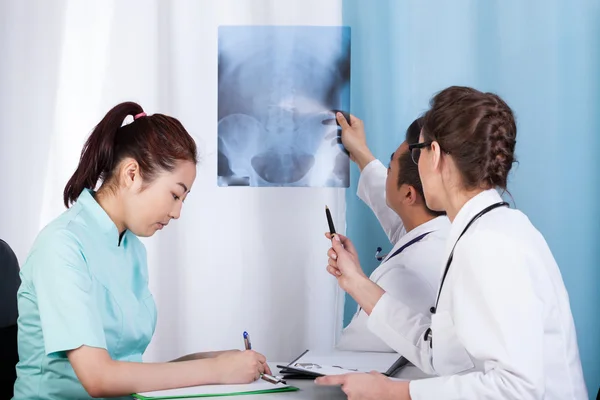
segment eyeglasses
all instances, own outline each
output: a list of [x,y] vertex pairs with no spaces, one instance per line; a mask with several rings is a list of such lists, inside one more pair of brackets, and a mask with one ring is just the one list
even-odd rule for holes
[[426,142],[411,144],[409,146],[409,150],[411,154],[411,157],[414,163],[418,165],[419,160],[421,152],[422,149],[425,148],[430,147],[433,142],[434,141],[426,141]]

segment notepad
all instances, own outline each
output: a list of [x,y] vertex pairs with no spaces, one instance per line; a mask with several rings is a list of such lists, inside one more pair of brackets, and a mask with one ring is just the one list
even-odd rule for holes
[[243,395],[276,393],[296,391],[300,389],[283,384],[273,384],[260,379],[250,384],[222,385],[207,385],[184,388],[149,392],[134,394],[133,397],[140,400],[171,399],[215,397]]

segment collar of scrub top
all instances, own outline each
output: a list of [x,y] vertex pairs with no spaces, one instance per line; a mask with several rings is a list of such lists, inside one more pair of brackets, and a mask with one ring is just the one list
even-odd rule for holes
[[86,188],[81,193],[77,200],[77,201],[83,209],[93,220],[104,236],[113,244],[120,247],[127,232],[126,230],[121,237],[115,224],[104,210],[98,203],[94,197],[95,192]]

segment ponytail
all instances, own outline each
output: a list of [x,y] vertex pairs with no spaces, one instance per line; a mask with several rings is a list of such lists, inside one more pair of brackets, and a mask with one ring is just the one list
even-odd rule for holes
[[67,208],[76,201],[80,194],[85,188],[94,190],[100,178],[105,179],[113,169],[115,165],[115,139],[117,132],[128,115],[132,115],[136,116],[144,111],[142,107],[136,103],[132,102],[124,102],[112,108],[98,124],[94,129],[85,144],[82,151],[79,163],[76,170],[69,180],[64,190],[64,203]]

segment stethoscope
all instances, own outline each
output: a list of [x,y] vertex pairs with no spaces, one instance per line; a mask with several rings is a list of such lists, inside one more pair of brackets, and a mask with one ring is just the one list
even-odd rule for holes
[[[418,242],[431,233],[432,232],[427,232],[420,235],[406,243],[390,256],[388,260],[394,257],[410,246]],[[383,260],[388,256],[388,254],[380,255],[382,249],[381,247],[377,247],[375,255],[376,260],[381,262]]]
[[[472,218],[466,226],[456,241],[448,258],[437,295],[435,306],[431,307],[430,311],[432,315],[436,313],[442,289],[451,264],[453,260],[454,251],[458,242],[465,233],[474,222],[484,215],[493,210],[497,208],[510,205],[506,202],[499,202],[494,204],[493,204],[484,209]],[[430,347],[432,347],[432,331],[430,326],[425,332],[424,336],[424,340],[430,342]]]
[[375,259],[380,262],[384,259],[390,254],[388,253],[381,255],[382,248],[381,247],[377,247],[375,255]]

